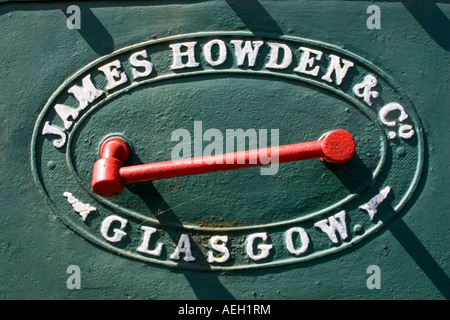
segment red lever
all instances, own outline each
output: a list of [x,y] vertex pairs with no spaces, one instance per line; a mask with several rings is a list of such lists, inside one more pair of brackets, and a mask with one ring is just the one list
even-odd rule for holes
[[121,194],[125,184],[157,180],[176,177],[206,173],[266,165],[262,159],[278,154],[278,163],[288,162],[318,158],[333,163],[345,163],[355,154],[356,144],[352,135],[346,130],[339,129],[328,133],[322,140],[266,148],[241,151],[209,156],[130,166],[124,166],[123,162],[127,160],[129,153],[129,146],[124,140],[118,137],[109,138],[101,145],[100,158],[94,165],[92,183],[92,188],[95,193],[105,197],[112,197]]

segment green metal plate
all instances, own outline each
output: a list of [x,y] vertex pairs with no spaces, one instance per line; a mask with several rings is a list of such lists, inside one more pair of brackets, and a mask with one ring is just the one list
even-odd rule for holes
[[[423,143],[420,123],[411,105],[391,83],[390,79],[374,66],[355,55],[321,43],[289,37],[270,39],[244,34],[217,33],[176,36],[134,45],[97,60],[70,78],[52,95],[36,125],[33,144],[33,164],[38,182],[63,221],[82,235],[98,244],[125,256],[169,266],[209,270],[224,269],[258,268],[308,260],[349,247],[377,230],[403,207],[416,187],[422,168]],[[126,165],[170,159],[174,145],[171,132],[186,126],[193,137],[191,150],[208,145],[202,126],[225,132],[233,128],[244,130],[278,129],[282,145],[304,140],[316,140],[329,130],[342,128],[354,134],[358,153],[345,165],[327,165],[318,161],[277,166],[267,175],[258,174],[259,168],[164,180],[129,186],[124,194],[111,201],[96,195],[90,190],[93,164],[98,156],[100,143],[108,136],[121,135],[131,142],[134,150]],[[118,84],[120,80],[134,77],[125,71],[118,73],[112,89],[108,91],[108,78],[102,70],[113,63],[125,70],[133,70],[131,55],[145,51],[149,68],[144,76]],[[108,235],[99,235],[106,217],[116,217],[117,212],[128,234],[112,244]],[[142,235],[147,226],[157,229],[164,252],[136,255],[136,249],[147,246],[148,239]],[[231,44],[235,41],[270,47],[255,51],[255,63],[240,61]],[[88,203],[96,208],[97,217],[79,219],[64,193],[69,193],[82,203]],[[210,237],[227,237],[219,251],[228,257],[213,259],[211,265],[204,263],[212,251]],[[178,58],[172,47],[177,44],[193,50],[192,63],[186,60],[182,68],[174,68]],[[265,240],[270,235],[269,252],[259,254],[249,241],[253,234]],[[216,66],[205,58],[209,56],[208,44],[223,45],[220,65]],[[273,43],[283,45],[285,57],[294,55],[289,64],[282,61],[272,65],[270,61],[277,61]],[[377,208],[384,199],[376,200],[381,190],[392,196],[380,215]],[[172,256],[177,249],[188,245],[196,248],[181,258]],[[303,235],[300,250],[288,236],[291,232]],[[331,229],[325,236],[313,228],[324,224]],[[344,75],[340,61],[353,65]],[[182,245],[178,242],[183,234],[192,239]],[[82,97],[74,88],[86,92],[86,101]],[[338,242],[335,232],[340,232],[343,242]],[[362,101],[364,89],[371,95]],[[343,231],[335,226],[336,216]],[[244,245],[248,254],[241,254]],[[339,63],[334,70],[334,58]],[[223,153],[223,146],[215,152]],[[72,111],[63,112],[61,107]]]
[[[433,1],[427,4],[417,1],[374,3],[381,9],[381,29],[368,29],[368,1],[269,1],[109,2],[84,2],[76,4],[81,10],[81,29],[68,29],[66,8],[73,3],[3,2],[0,6],[0,24],[6,36],[0,49],[2,72],[0,161],[2,225],[0,297],[4,299],[20,298],[243,299],[442,299],[450,298],[448,272],[448,173],[446,143],[448,136],[448,35],[450,8],[446,2]],[[92,171],[102,142],[111,135],[121,136],[131,144],[131,155],[124,165],[170,160],[179,142],[171,138],[174,131],[184,129],[192,136],[191,151],[208,148],[211,142],[201,137],[209,128],[221,131],[225,150],[227,128],[269,132],[267,142],[277,129],[280,145],[320,139],[326,132],[341,128],[353,133],[357,147],[356,155],[342,167],[315,160],[279,164],[274,174],[263,175],[259,167],[127,185],[122,195],[108,199],[95,194],[91,188]],[[248,56],[240,62],[235,40],[259,47],[254,64]],[[68,266],[77,265],[81,272],[81,290],[70,290]],[[381,271],[381,288],[369,287],[370,271],[374,265]],[[193,42],[193,57],[184,56],[177,68],[176,45],[184,52]],[[92,95],[76,95],[89,87]],[[115,69],[118,73],[108,80]]]

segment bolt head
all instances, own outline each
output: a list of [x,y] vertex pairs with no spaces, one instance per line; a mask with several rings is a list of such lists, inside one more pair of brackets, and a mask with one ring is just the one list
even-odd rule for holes
[[344,163],[350,160],[353,156],[356,150],[356,144],[354,139],[352,135],[347,131],[342,129],[337,129],[339,130],[332,131],[321,140],[322,149],[324,154],[324,159],[329,162],[334,163]]

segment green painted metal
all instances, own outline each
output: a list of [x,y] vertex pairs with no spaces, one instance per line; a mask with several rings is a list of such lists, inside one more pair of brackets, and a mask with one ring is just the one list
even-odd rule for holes
[[[0,169],[1,185],[0,298],[5,299],[384,299],[445,299],[450,298],[448,202],[446,195],[449,174],[446,149],[449,90],[450,6],[444,1],[391,1],[375,3],[381,10],[381,29],[367,28],[369,1],[294,1],[80,2],[82,29],[68,29],[66,8],[73,3],[15,2],[3,1],[0,5],[1,43]],[[120,197],[105,200],[90,191],[90,180],[101,142],[110,135],[122,135],[132,146],[131,164],[169,160],[176,142],[170,140],[173,130],[184,128],[193,133],[199,120],[206,129],[279,129],[280,144],[319,139],[322,134],[339,127],[351,131],[357,143],[357,156],[340,168],[312,160],[281,165],[275,175],[265,176],[256,168],[163,180],[129,186]],[[45,124],[64,129],[64,124],[55,107],[58,103],[75,107],[78,101],[67,90],[82,83],[88,74],[101,94],[69,118],[66,141],[56,148],[57,133],[44,134]],[[240,66],[234,54],[233,40],[264,41],[254,67]],[[174,68],[174,52],[169,45],[196,41],[196,67]],[[284,43],[293,51],[293,62],[283,70],[267,67],[271,53],[269,43]],[[99,68],[118,59],[129,82],[107,91],[108,80]],[[307,232],[310,242],[306,252],[292,254],[286,243],[286,232],[300,226]],[[130,55],[145,49],[154,67],[151,74],[133,80]],[[100,232],[108,217],[127,219],[126,236],[116,243]],[[251,235],[267,232],[269,239],[256,238],[272,246],[268,258],[252,259],[246,245]],[[229,236],[228,249],[232,257],[223,261],[207,262],[213,236]],[[213,40],[224,41],[228,58],[218,66],[213,66],[204,55],[205,44]],[[337,244],[320,229],[320,221],[340,220],[344,211],[347,238],[338,232]],[[323,53],[307,67],[319,66],[319,76],[296,70],[306,48]],[[143,242],[144,226],[157,229],[149,246],[163,245],[162,254],[155,256],[137,251]],[[182,234],[188,234],[195,262],[171,257]],[[326,79],[332,55],[353,63],[340,84],[336,72]],[[377,78],[376,95],[366,97],[354,89],[366,83],[368,74]],[[78,266],[81,274],[81,289],[68,289],[68,266]],[[380,288],[370,288],[371,266],[380,267]],[[384,190],[374,217],[370,216],[366,205]],[[399,110],[382,109],[390,103],[399,103],[409,117],[401,122]],[[75,208],[83,203],[94,207],[83,221]],[[400,125],[410,125],[400,138]],[[387,121],[396,121],[395,126],[386,125]],[[295,237],[296,249],[301,239]]]

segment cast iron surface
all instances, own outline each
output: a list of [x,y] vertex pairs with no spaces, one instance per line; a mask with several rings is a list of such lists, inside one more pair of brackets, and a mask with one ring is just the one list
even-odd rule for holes
[[[272,1],[195,1],[166,3],[154,2],[79,2],[83,19],[81,30],[67,30],[65,8],[72,3],[6,2],[0,5],[1,46],[0,161],[1,192],[0,297],[4,299],[24,298],[83,299],[438,299],[449,298],[448,198],[446,192],[449,186],[447,158],[449,104],[449,6],[446,2],[392,1],[378,4],[382,12],[382,29],[369,31],[366,26],[368,2],[335,0],[286,2]],[[146,41],[179,35],[222,31],[312,39],[339,47],[363,57],[394,78],[400,90],[407,95],[421,120],[424,140],[423,169],[414,194],[394,219],[364,241],[342,251],[309,261],[272,268],[231,271],[188,271],[124,258],[87,241],[68,228],[53,212],[34,181],[30,149],[35,123],[52,93],[69,77],[93,61],[122,48]],[[208,75],[195,81],[180,81],[163,85],[157,103],[169,103],[173,95],[178,102],[200,97],[204,109],[152,109],[150,114],[142,112],[145,102],[130,95],[114,101],[98,112],[115,108],[118,120],[133,114],[144,124],[144,115],[157,121],[150,134],[167,135],[181,124],[168,121],[175,115],[187,129],[197,118],[217,128],[261,126],[268,128],[296,119],[294,106],[281,115],[276,104],[283,97],[266,92],[247,109],[238,106],[228,115],[219,109],[208,114],[206,100],[216,101],[222,92],[216,86],[228,84],[225,78],[215,77],[215,86]],[[273,208],[278,209],[276,219],[292,219],[295,213],[289,211],[296,202],[282,200],[282,193],[272,201],[252,202],[258,192],[270,193],[275,185],[281,191],[296,185],[292,173],[279,176],[272,186],[258,184],[258,191],[252,187],[259,176],[252,176],[253,181],[244,178],[239,187],[240,199],[233,201],[216,193],[197,210],[192,201],[178,208],[177,217],[190,223],[224,227],[223,223],[267,223]],[[156,203],[126,203],[134,208],[175,214],[171,199],[192,198],[193,185],[164,183],[146,191],[156,195],[164,189],[163,197]],[[75,146],[84,151],[115,128],[108,117],[97,117],[82,124],[85,144]],[[236,215],[225,221],[204,215],[215,209],[230,211],[251,205],[266,210],[264,215]],[[319,95],[305,86],[300,90],[312,105],[335,105],[337,99],[331,95]],[[139,149],[139,156],[153,161],[167,159],[166,142],[160,141],[153,149]],[[66,286],[68,265],[77,265],[81,268],[82,290],[69,290]],[[382,273],[381,290],[368,290],[366,268],[378,264]],[[76,168],[82,172],[81,178],[90,181],[88,173],[98,156],[91,148],[91,165],[86,162]],[[255,91],[269,80],[252,78],[247,90]],[[278,91],[287,94],[299,86],[286,80]],[[293,130],[288,137],[315,139],[316,132],[306,130],[301,137]],[[331,204],[343,194],[329,192]],[[216,185],[224,182],[222,178],[205,178]],[[131,191],[125,196],[133,200],[139,188]],[[237,84],[249,83],[245,77],[236,77]],[[262,107],[259,118],[254,118],[254,110]],[[132,94],[147,96],[137,88]],[[269,112],[261,106],[269,100]],[[313,187],[311,197],[320,192]],[[368,129],[364,137],[375,134]],[[228,194],[235,195],[230,186]]]

